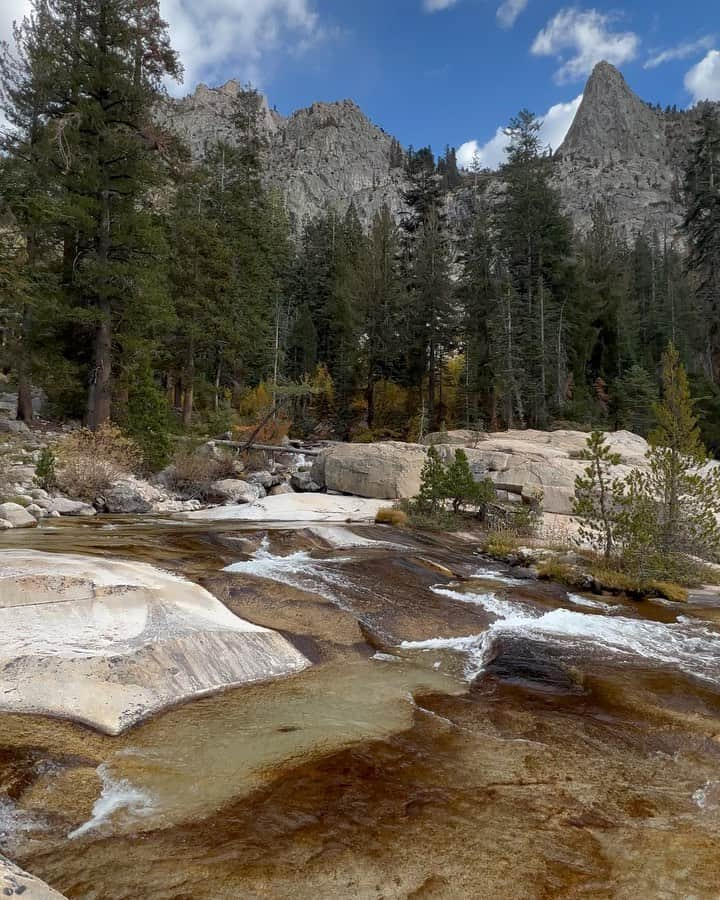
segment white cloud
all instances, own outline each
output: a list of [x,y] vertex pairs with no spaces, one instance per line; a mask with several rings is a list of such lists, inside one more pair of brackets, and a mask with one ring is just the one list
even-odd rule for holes
[[[178,51],[185,70],[185,88],[193,88],[199,79],[215,83],[231,77],[259,84],[274,58],[282,52],[302,53],[328,35],[314,7],[314,0],[202,0],[160,0],[162,16],[168,21],[173,46]],[[12,20],[20,18],[30,9],[27,0],[1,0],[0,5],[0,41],[12,38]],[[182,88],[170,84],[170,90],[184,92]]]
[[12,44],[13,26],[13,21],[19,21],[30,11],[30,4],[25,0],[3,0],[2,7],[0,11],[0,41],[6,41]]
[[644,69],[651,69],[672,61],[685,59],[702,50],[710,50],[714,43],[714,35],[708,35],[696,41],[690,42],[683,42],[671,48],[653,53],[644,64]]
[[161,0],[161,10],[170,27],[172,44],[179,53],[185,69],[185,84],[192,88],[201,79],[215,83],[229,76],[259,84],[272,55],[289,47],[299,51],[305,50],[326,35],[310,0],[206,0],[201,4],[193,0]]
[[423,8],[425,11],[430,13],[445,10],[457,4],[458,0],[423,0]]
[[518,18],[526,8],[528,4],[528,0],[503,0],[496,12],[496,18],[499,25],[504,28],[512,28]]
[[688,71],[684,80],[685,86],[695,101],[708,100],[720,101],[720,50],[710,50],[703,59]]
[[[476,140],[469,141],[462,145],[456,153],[459,166],[466,169],[470,168],[476,155],[481,166],[493,169],[498,168],[504,161],[508,140],[503,128],[498,128],[495,134],[489,141],[482,145]],[[582,94],[570,101],[553,105],[542,118],[542,126],[540,134],[542,144],[555,150],[559,147],[568,131],[582,100]]]
[[569,7],[557,13],[537,35],[530,51],[535,55],[556,57],[562,64],[555,74],[556,83],[566,83],[587,76],[597,62],[604,60],[617,66],[636,57],[640,41],[637,35],[632,32],[611,32],[612,17],[593,9],[583,11]]

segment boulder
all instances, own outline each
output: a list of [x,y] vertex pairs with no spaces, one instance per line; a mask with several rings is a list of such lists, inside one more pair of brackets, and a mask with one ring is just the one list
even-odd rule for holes
[[31,515],[37,520],[43,518],[48,515],[47,511],[35,503],[26,506],[26,511]]
[[146,564],[87,556],[45,553],[25,550],[0,550],[0,632],[4,636],[0,650],[0,712],[29,713],[72,719],[113,735],[174,704],[233,686],[261,681],[298,672],[310,665],[307,659],[280,634],[236,617],[204,588]]
[[0,531],[5,530],[9,530],[13,528],[13,523],[8,520],[0,517]]
[[96,511],[94,507],[81,501],[73,500],[63,497],[55,497],[48,501],[37,500],[38,504],[46,508],[50,514],[56,513],[62,516],[92,516],[96,515]]
[[298,492],[315,493],[323,490],[322,486],[313,480],[310,471],[301,471],[294,474],[291,478],[291,488]]
[[18,867],[5,857],[0,854],[0,885],[3,889],[3,894],[12,897],[18,897],[22,895],[23,900],[67,900],[64,896],[50,887],[39,879]]
[[13,528],[18,528],[33,527],[37,525],[37,520],[22,506],[16,503],[8,502],[0,504],[0,519],[4,520],[9,522]]
[[440,432],[434,432],[427,435],[422,439],[421,443],[426,446],[442,444],[446,444],[473,447],[484,436],[484,432],[475,431],[463,429]]
[[218,502],[235,504],[254,503],[264,494],[264,489],[258,484],[252,484],[246,481],[238,479],[223,479],[213,483],[210,487],[207,498],[213,502]]
[[[113,514],[141,514],[149,512],[152,507],[152,503],[138,482],[129,479],[115,483],[111,489],[105,493],[102,499],[106,512]],[[146,486],[157,493],[151,486]]]
[[269,493],[269,496],[278,496],[287,494],[291,494],[295,493],[293,487],[288,483],[282,483],[272,487]]
[[[571,515],[576,477],[584,472],[587,463],[579,457],[586,445],[587,434],[576,431],[543,432],[534,430],[484,434],[477,445],[464,449],[476,479],[487,477],[492,479],[504,500],[523,500],[527,502],[541,490],[543,496],[541,507],[544,512],[566,516]],[[607,434],[609,447],[621,456],[622,464],[614,468],[613,477],[621,478],[628,474],[631,467],[645,466],[648,446],[644,439],[629,432],[622,431]],[[438,453],[447,463],[458,447],[454,444],[437,445]]]
[[394,442],[365,444],[336,444],[323,451],[317,459],[311,470],[311,479],[329,490],[363,497],[389,500],[414,496],[419,491],[421,471],[426,459],[426,448],[417,444]]
[[251,484],[256,484],[262,486],[265,490],[269,490],[273,485],[273,475],[267,471],[256,471],[258,472],[253,472],[245,476],[246,481]]
[[218,507],[189,513],[179,514],[181,518],[194,521],[249,521],[299,523],[310,523],[314,522],[327,523],[373,522],[379,510],[388,504],[384,501],[357,497],[324,494],[300,493],[267,497],[253,504]]
[[4,418],[0,420],[0,433],[4,433],[17,434],[27,432],[30,430],[24,421],[12,419],[4,419]]

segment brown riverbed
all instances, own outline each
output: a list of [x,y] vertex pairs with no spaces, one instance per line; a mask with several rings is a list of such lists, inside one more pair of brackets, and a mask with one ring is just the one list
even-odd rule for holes
[[[711,602],[687,606],[569,596],[558,586],[474,576],[491,566],[462,541],[402,537],[380,528],[356,528],[357,535],[398,545],[333,549],[312,531],[122,519],[66,522],[3,536],[1,545],[104,554],[153,562],[203,583],[240,616],[281,630],[315,662],[314,667],[292,679],[235,690],[174,709],[114,739],[68,723],[26,716],[0,715],[0,848],[71,898],[194,898],[360,898],[715,898],[720,896],[720,644],[717,608]],[[223,567],[237,563],[242,570],[224,574]]]

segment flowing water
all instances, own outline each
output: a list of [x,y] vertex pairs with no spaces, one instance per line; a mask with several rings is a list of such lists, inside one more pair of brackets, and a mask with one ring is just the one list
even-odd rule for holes
[[202,583],[241,617],[280,630],[314,662],[312,667],[293,678],[242,688],[180,706],[113,739],[57,719],[0,714],[0,848],[70,897],[90,900],[304,898],[718,898],[720,893],[720,610],[710,599],[681,605],[569,594],[557,586],[526,581],[480,559],[468,542],[400,536],[377,527],[266,529],[256,523],[200,525],[147,518],[55,523],[2,537],[3,546],[95,553],[150,562]]

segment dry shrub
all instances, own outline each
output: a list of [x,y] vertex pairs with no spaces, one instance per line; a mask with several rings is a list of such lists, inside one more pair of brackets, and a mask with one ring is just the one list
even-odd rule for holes
[[402,527],[406,525],[408,521],[408,516],[403,510],[395,508],[387,507],[379,509],[375,518],[375,524],[385,524],[397,527]]
[[210,493],[211,484],[219,480],[238,477],[236,468],[237,458],[229,452],[213,456],[185,449],[176,454],[166,477],[167,486],[178,494],[188,499],[206,500]]
[[265,451],[259,450],[240,451],[239,457],[244,466],[245,471],[249,473],[268,470],[268,455]]
[[217,480],[218,464],[214,458],[185,450],[179,452],[174,458],[173,463],[168,473],[167,480],[168,485],[173,491],[187,499],[205,500],[208,496],[211,484]]
[[58,446],[56,482],[59,490],[68,495],[92,503],[119,479],[139,470],[142,464],[142,454],[137,444],[113,424],[105,423],[95,431],[84,429],[78,430],[62,440]]

